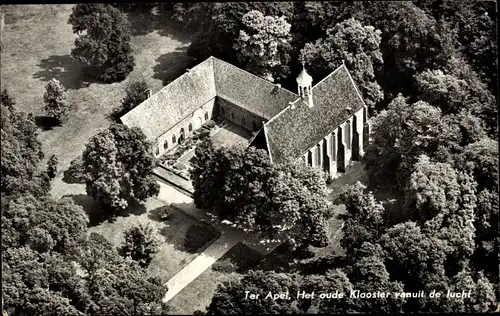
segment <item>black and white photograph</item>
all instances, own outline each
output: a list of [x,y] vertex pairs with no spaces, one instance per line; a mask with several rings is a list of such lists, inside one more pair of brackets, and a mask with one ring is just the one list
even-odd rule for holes
[[2,316],[193,315],[480,313],[500,312],[500,273],[497,2],[485,0],[417,0],[413,1],[387,1],[125,2],[11,3],[0,5],[1,205]]

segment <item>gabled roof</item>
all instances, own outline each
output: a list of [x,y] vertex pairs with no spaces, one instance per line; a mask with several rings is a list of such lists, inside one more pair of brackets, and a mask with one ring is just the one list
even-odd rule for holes
[[314,107],[310,108],[302,101],[295,102],[295,108],[288,107],[278,115],[267,122],[265,132],[269,143],[267,145],[275,163],[283,162],[286,157],[298,158],[316,144],[325,136],[330,133],[354,113],[363,107],[364,103],[346,67],[342,65],[312,88],[313,102]]
[[216,96],[213,62],[212,58],[207,59],[176,79],[120,118],[123,124],[129,127],[140,127],[145,134],[148,140],[153,141],[171,128],[188,115]]
[[217,96],[241,107],[267,120],[271,119],[282,110],[287,107],[289,102],[296,100],[299,96],[270,82],[230,64],[221,60],[214,58],[214,63],[215,83]]
[[271,161],[278,163],[283,162],[287,158],[298,158],[365,105],[362,98],[346,67],[342,65],[312,88],[313,107],[308,107],[298,95],[214,57],[210,57],[181,76],[120,118],[122,123],[130,127],[141,127],[149,140],[153,141],[201,106],[217,96],[245,109],[269,121],[263,127],[251,144],[268,151]]
[[245,109],[267,120],[273,117],[289,105],[288,103],[297,99],[298,95],[280,87],[270,82],[214,57],[210,57],[179,77],[120,118],[122,123],[130,127],[140,127],[146,135],[149,141],[153,141],[171,128],[202,105],[217,96]]

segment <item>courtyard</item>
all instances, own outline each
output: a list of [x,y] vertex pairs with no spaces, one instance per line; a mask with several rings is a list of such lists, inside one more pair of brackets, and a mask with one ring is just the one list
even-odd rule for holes
[[[215,149],[223,147],[242,146],[248,146],[252,136],[250,132],[232,122],[225,121],[219,129],[215,130],[211,137],[212,142]],[[177,161],[184,164],[189,167],[189,160],[193,157],[195,153],[195,148],[184,153]]]
[[[161,181],[174,186],[181,190],[185,190],[188,194],[193,193],[193,188],[190,179],[189,169],[191,168],[190,163],[191,158],[195,155],[196,145],[202,141],[200,140],[187,139],[185,144],[179,146],[161,157],[159,166],[155,168],[154,173]],[[252,137],[252,133],[234,123],[225,120],[217,119],[218,123],[211,131],[211,138],[214,148],[238,146],[247,147]]]

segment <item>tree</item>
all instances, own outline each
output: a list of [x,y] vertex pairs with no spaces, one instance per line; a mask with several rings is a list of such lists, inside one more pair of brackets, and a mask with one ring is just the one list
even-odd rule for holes
[[438,33],[436,20],[427,14],[410,1],[385,1],[383,2],[372,2],[368,8],[373,26],[383,31],[381,45],[384,61],[383,80],[384,90],[391,97],[395,93],[413,94],[412,76],[416,73],[435,66],[441,61],[441,39]]
[[381,31],[371,26],[364,26],[358,21],[352,18],[342,22],[327,30],[326,38],[318,40],[314,43],[307,43],[300,53],[304,58],[306,63],[311,66],[313,74],[320,79],[338,67],[344,62],[360,89],[364,99],[368,106],[372,107],[378,102],[383,99],[383,93],[379,85],[375,79],[375,73],[383,64],[382,54],[380,50],[381,38]]
[[47,173],[50,178],[54,178],[56,176],[57,172],[57,166],[59,162],[59,161],[56,155],[52,155],[49,159],[47,163]]
[[86,183],[86,179],[85,168],[83,163],[82,156],[80,156],[71,161],[70,165],[68,169],[64,171],[63,181],[67,183],[73,183],[84,184]]
[[192,166],[191,175],[195,191],[194,196],[195,204],[199,207],[214,213],[222,220],[228,220],[237,224],[238,226],[257,231],[260,235],[267,238],[285,240],[293,246],[306,246],[310,244],[321,247],[326,241],[326,219],[329,213],[326,191],[326,183],[319,171],[308,168],[302,164],[296,163],[288,163],[281,165],[272,165],[265,151],[252,148],[223,148],[214,150],[210,142],[198,147],[191,161]]
[[409,180],[405,195],[405,204],[408,209],[415,210],[418,214],[413,219],[422,224],[423,231],[428,234],[432,234],[447,242],[452,249],[449,256],[454,256],[453,265],[465,266],[475,247],[474,239],[475,235],[474,219],[476,203],[476,183],[468,174],[454,170],[448,163],[432,163],[429,158],[423,155],[419,159]]
[[372,131],[373,140],[367,145],[365,159],[366,167],[371,180],[380,183],[390,183],[397,179],[400,189],[405,187],[413,166],[419,155],[425,154],[434,159],[445,161],[452,159],[456,155],[460,153],[461,148],[458,144],[462,141],[461,128],[456,121],[444,119],[441,110],[422,101],[417,102],[410,106],[405,98],[400,95],[389,104],[388,109],[383,111],[373,120]]
[[367,188],[358,181],[353,185],[346,187],[340,197],[346,207],[346,214],[342,216],[343,222],[342,230],[343,234],[339,244],[346,250],[348,257],[351,257],[356,249],[359,249],[364,242],[372,242],[378,240],[385,227],[383,219],[384,209],[383,205],[375,199],[371,192],[365,193],[363,191]]
[[2,305],[8,315],[70,315],[81,316],[86,315],[77,309],[75,302],[86,299],[79,293],[79,278],[73,265],[58,255],[41,254],[27,247],[7,249],[3,254],[3,273],[2,277],[3,287],[2,293],[3,297]]
[[470,1],[458,2],[447,0],[437,2],[414,1],[418,6],[433,16],[436,20],[445,21],[457,30],[457,39],[460,44],[460,50],[465,56],[467,60],[481,76],[484,81],[488,83],[490,89],[496,96],[497,64],[496,56],[497,44],[495,38],[496,8],[494,3],[486,1],[482,2]]
[[497,123],[497,113],[495,97],[489,92],[486,85],[482,83],[478,76],[460,55],[449,58],[444,70],[427,70],[415,76],[416,87],[419,90],[421,99],[441,108],[444,114],[452,113],[456,114],[464,110],[469,112],[473,115],[481,118],[488,132],[492,137],[496,137]]
[[125,15],[118,9],[111,5],[103,4],[79,4],[74,7],[68,23],[72,24],[73,32],[79,35],[75,42],[75,46],[72,50],[71,54],[85,65],[90,74],[106,82],[122,81],[133,69],[135,65],[134,59],[130,45],[131,34],[130,25]]
[[147,91],[148,87],[144,80],[141,80],[130,83],[127,87],[125,91],[126,95],[122,101],[121,105],[114,110],[114,116],[118,119],[123,115],[128,112],[147,99],[146,89]]
[[344,294],[343,298],[338,300],[330,299],[301,299],[298,306],[304,313],[314,313],[315,311],[318,313],[352,313],[357,311],[356,302],[349,297],[350,292],[354,287],[353,285],[345,273],[339,269],[332,269],[321,275],[318,274],[306,275],[300,279],[299,287],[300,291],[304,291],[307,293],[315,292],[317,296],[320,293],[334,293],[337,291]]
[[74,204],[73,200],[69,198],[63,198],[56,201],[49,197],[35,197],[28,195],[8,200],[2,207],[2,230],[4,234],[2,241],[2,249],[27,246],[39,252],[46,252],[51,251],[66,254],[72,252],[85,239],[88,221],[88,217],[81,207]]
[[85,273],[84,279],[85,283],[84,287],[91,300],[88,309],[88,314],[123,314],[127,315],[138,314],[158,314],[161,307],[161,301],[167,289],[158,277],[148,277],[143,269],[133,261],[129,261],[121,257],[113,246],[103,237],[95,233],[91,233],[86,242],[82,246],[76,260]]
[[44,110],[48,116],[54,119],[59,122],[64,117],[68,114],[69,106],[67,99],[67,95],[66,90],[64,87],[57,79],[53,78],[46,86],[46,91],[43,96],[45,105]]
[[285,17],[264,16],[262,12],[255,10],[251,10],[242,17],[243,28],[239,32],[239,36],[236,40],[234,46],[239,62],[245,65],[247,70],[272,82],[279,76],[283,79],[288,73],[288,69],[287,65],[290,59],[289,52],[291,49],[290,43],[291,39],[290,33],[291,25],[286,21]]
[[130,228],[124,232],[125,239],[119,251],[120,255],[126,258],[129,257],[133,260],[137,261],[141,267],[146,268],[151,261],[154,255],[158,250],[159,244],[154,231],[151,226],[138,225]]
[[219,3],[193,4],[175,5],[176,18],[186,21],[186,26],[195,29],[195,35],[191,44],[187,54],[200,60],[213,56],[234,64],[238,65],[247,71],[246,64],[239,64],[234,45],[241,31],[245,28],[243,25],[243,16],[252,10],[260,11],[265,16],[284,16],[289,22],[293,14],[293,4],[289,2],[217,2]]
[[[256,315],[267,314],[296,313],[300,311],[292,304],[296,299],[295,294],[298,290],[296,278],[292,275],[280,274],[273,272],[251,271],[240,280],[232,281],[227,281],[218,286],[210,304],[207,308],[207,315],[226,314],[247,314]],[[282,299],[264,299],[268,293],[283,293],[288,291],[290,294],[290,300]],[[247,298],[247,293],[259,294],[259,299],[254,300]]]
[[144,134],[140,129],[136,128],[131,129],[121,124],[113,124],[109,128],[98,133],[89,140],[83,153],[83,162],[87,193],[95,199],[116,210],[123,210],[128,206],[128,202],[132,199],[143,201],[159,192],[159,187],[152,175],[155,160],[151,152],[151,147]]
[[122,102],[122,106],[123,112],[128,112],[147,99],[146,91],[148,87],[145,81],[141,80],[142,81],[137,81],[132,83],[127,86],[126,91],[126,95]]
[[15,111],[11,106],[11,110],[5,106],[1,106],[1,140],[1,188],[2,196],[8,196],[21,195],[27,192],[37,196],[46,195],[50,188],[49,179],[45,172],[41,172],[38,167],[39,164],[44,155],[41,144],[37,137],[38,136],[37,127],[32,116],[24,113]]
[[4,89],[4,90],[0,92],[0,104],[1,106],[5,106],[9,111],[13,112],[14,110],[13,106],[15,105],[15,102],[13,98],[9,93],[7,89]]

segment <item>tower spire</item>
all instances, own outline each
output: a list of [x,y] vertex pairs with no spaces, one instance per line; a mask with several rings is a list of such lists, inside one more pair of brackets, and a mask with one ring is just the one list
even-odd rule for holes
[[312,78],[307,72],[305,69],[305,63],[304,58],[302,55],[300,59],[303,68],[296,80],[298,85],[298,90],[299,94],[304,102],[310,107],[313,107],[312,90],[312,83],[313,79]]

